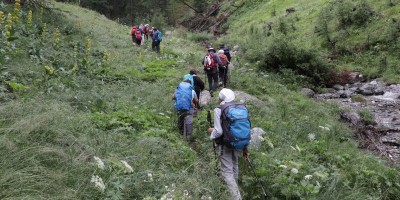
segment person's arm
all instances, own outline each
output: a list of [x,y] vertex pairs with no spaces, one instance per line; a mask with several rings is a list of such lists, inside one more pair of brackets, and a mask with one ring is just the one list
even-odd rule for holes
[[172,100],[176,100],[176,92],[174,92],[174,94],[172,96]]
[[202,92],[205,88],[204,82],[199,78],[201,77],[196,76],[194,77],[196,84],[197,86],[198,84],[198,88],[199,87]]
[[211,139],[215,139],[221,137],[223,133],[221,122],[221,109],[219,108],[215,108],[214,113],[214,128],[211,133],[210,138]]

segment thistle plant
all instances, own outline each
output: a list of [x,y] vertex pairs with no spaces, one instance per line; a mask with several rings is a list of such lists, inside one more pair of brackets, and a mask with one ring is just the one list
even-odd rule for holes
[[1,25],[3,21],[4,14],[1,10],[0,13],[0,28],[1,26]]
[[72,70],[73,73],[77,72],[79,68],[78,67],[77,61],[78,51],[78,46],[76,45],[74,45],[73,54],[73,58],[74,62]]
[[89,56],[90,55],[91,47],[91,40],[90,36],[87,36],[85,39],[85,48],[86,56]]
[[44,23],[42,32],[41,36],[42,42],[44,42],[47,34],[47,25],[48,24]]
[[15,0],[14,9],[14,14],[13,19],[15,23],[18,23],[20,14],[20,0]]
[[59,28],[56,28],[53,35],[53,41],[55,46],[58,47],[60,43],[61,39],[61,34]]
[[[10,12],[7,17],[5,28],[5,33],[7,38],[11,37],[12,33],[12,23],[13,25],[12,16]],[[12,43],[10,41],[6,40],[5,42],[6,46],[8,46]]]
[[103,57],[103,65],[104,65],[108,66],[110,63],[110,52],[109,52],[106,50],[104,50]]
[[31,27],[32,23],[32,13],[31,9],[28,13],[27,18],[27,23],[28,27]]
[[47,74],[49,75],[53,75],[55,71],[54,67],[53,67],[49,65],[45,65],[44,67]]

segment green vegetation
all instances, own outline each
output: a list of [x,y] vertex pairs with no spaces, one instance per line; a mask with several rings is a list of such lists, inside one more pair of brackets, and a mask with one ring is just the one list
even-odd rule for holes
[[[204,51],[194,41],[209,35],[202,33],[186,33],[184,29],[175,31],[161,43],[161,57],[152,52],[147,42],[142,48],[133,47],[129,33],[130,27],[118,24],[97,13],[67,4],[55,3],[52,13],[46,10],[17,10],[13,5],[0,7],[0,44],[0,195],[0,199],[160,199],[169,195],[176,199],[199,199],[203,196],[215,199],[228,199],[224,184],[215,174],[215,161],[212,150],[212,145],[205,132],[208,125],[204,111],[194,121],[196,143],[192,148],[182,140],[175,125],[177,119],[172,107],[171,95],[184,74],[188,72],[188,65],[198,66]],[[318,75],[309,74],[312,67],[319,66],[307,62],[321,63],[318,51],[312,50],[312,41],[297,39],[303,34],[289,29],[287,33],[273,33],[271,38],[293,39],[293,44],[277,43],[275,47],[262,48],[262,42],[254,42],[253,37],[243,37],[243,41],[249,41],[265,55],[272,56],[271,51],[283,47],[293,47],[293,56],[300,58],[306,55],[300,64],[286,68],[283,61],[278,74],[250,70],[244,74],[238,70],[232,72],[232,89],[244,91],[257,97],[265,103],[262,107],[248,103],[253,126],[263,128],[267,133],[260,149],[251,151],[251,157],[257,173],[266,185],[269,194],[276,199],[397,199],[400,189],[398,168],[389,166],[384,161],[358,149],[349,129],[338,121],[338,109],[332,105],[314,102],[290,90],[300,85],[321,81],[327,71],[317,69]],[[251,61],[260,61],[258,66],[269,69],[276,66],[238,39],[242,31],[252,23],[243,23],[244,29],[232,33],[239,24],[231,23],[229,42],[237,42],[243,46],[243,54],[233,58],[239,66]],[[241,161],[240,185],[245,199],[261,199],[257,184],[245,162]],[[272,14],[268,3],[259,2],[242,8],[252,10],[255,18],[243,11],[246,17],[236,18],[237,23],[246,20],[258,22],[256,17]],[[287,0],[280,4],[272,0],[277,17],[282,17],[279,11],[295,2]],[[299,1],[299,6],[318,8],[320,1]],[[307,27],[302,15],[290,18]],[[254,24],[252,31],[261,35],[260,28]],[[317,12],[313,10],[313,16],[319,16]],[[214,98],[213,107],[218,102]],[[300,76],[305,72],[308,77]],[[263,8],[270,12],[258,10]]]

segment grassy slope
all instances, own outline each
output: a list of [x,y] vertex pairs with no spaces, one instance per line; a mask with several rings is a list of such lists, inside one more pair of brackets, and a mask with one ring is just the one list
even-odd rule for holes
[[[366,76],[371,78],[380,77],[387,81],[398,82],[399,73],[396,66],[400,61],[398,54],[394,53],[398,50],[398,40],[387,41],[390,33],[398,24],[393,23],[392,19],[398,21],[400,16],[400,2],[397,0],[393,0],[394,6],[389,6],[389,1],[382,1],[366,0],[365,2],[370,6],[375,14],[368,22],[365,26],[352,26],[346,27],[346,31],[338,29],[337,13],[331,10],[332,15],[327,19],[334,19],[328,22],[331,39],[337,40],[336,44],[337,48],[352,52],[352,55],[344,56],[340,56],[334,63],[341,69],[349,69],[363,72]],[[229,26],[228,33],[229,37],[224,39],[230,43],[235,44],[240,44],[244,50],[256,49],[262,49],[266,39],[265,32],[268,23],[272,22],[272,29],[277,31],[280,21],[286,23],[296,45],[310,48],[320,52],[321,56],[324,57],[331,53],[323,44],[324,38],[314,31],[320,26],[319,18],[322,12],[328,13],[324,8],[328,7],[330,1],[326,0],[315,0],[311,1],[305,0],[287,0],[283,1],[271,0],[264,3],[259,3],[249,4],[236,15],[230,18],[228,22]],[[285,10],[291,7],[295,8],[296,12],[285,17]],[[381,69],[381,60],[386,57],[388,66]]]
[[[65,41],[83,41],[86,34],[91,36],[94,50],[106,49],[111,52],[113,62],[107,73],[91,73],[73,76],[73,83],[62,90],[61,80],[55,78],[39,83],[28,79],[23,83],[30,87],[28,91],[17,93],[17,98],[1,105],[0,139],[0,199],[91,199],[108,197],[130,199],[159,198],[168,191],[165,186],[175,185],[175,197],[181,200],[184,189],[197,199],[203,194],[209,195],[216,199],[227,199],[223,185],[213,173],[213,157],[209,142],[204,134],[207,124],[204,111],[196,121],[194,136],[197,140],[197,152],[193,151],[178,137],[173,124],[175,119],[169,98],[180,78],[187,71],[186,64],[196,64],[202,53],[198,47],[185,39],[191,34],[178,34],[162,42],[163,55],[160,59],[147,48],[139,50],[130,46],[129,27],[118,25],[93,12],[69,5],[55,4],[66,12],[67,22],[79,27],[81,31],[65,37]],[[379,160],[357,149],[348,129],[337,121],[337,110],[331,106],[314,102],[286,89],[283,85],[277,83],[279,78],[272,74],[240,73],[236,71],[232,75],[231,87],[246,91],[265,101],[265,105],[260,107],[250,104],[253,126],[262,127],[268,134],[262,147],[252,151],[252,158],[258,174],[266,184],[269,194],[279,199],[303,198],[328,199],[389,199],[397,196],[400,186],[397,182],[398,176],[395,170],[387,167]],[[257,199],[260,194],[254,178],[241,160],[241,185],[246,199]],[[43,64],[25,65],[30,61],[24,56],[18,56],[6,66],[15,66],[17,72],[23,76],[30,71],[38,73],[33,80],[43,78]],[[92,175],[100,175],[106,184],[106,190],[104,194],[97,191],[90,182]],[[118,160],[126,160],[135,169],[132,174],[125,174]],[[99,170],[91,159],[94,154],[105,161],[106,170]],[[145,82],[143,74],[158,77],[155,81]],[[309,182],[304,182],[304,176],[310,174],[314,176]],[[315,134],[315,140],[308,140],[309,133]],[[327,126],[330,130],[325,132],[318,126]],[[293,168],[298,169],[298,174],[290,173]],[[148,177],[148,173],[153,173],[153,181]],[[286,165],[286,169],[279,166]]]

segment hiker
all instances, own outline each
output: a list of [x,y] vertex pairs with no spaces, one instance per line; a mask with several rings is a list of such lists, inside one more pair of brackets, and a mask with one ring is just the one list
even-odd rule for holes
[[225,55],[223,50],[219,50],[218,52],[218,56],[221,61],[222,64],[223,65],[218,68],[219,70],[219,75],[220,85],[223,85],[224,88],[226,88],[227,82],[228,67],[229,63],[227,56]]
[[234,102],[235,96],[234,91],[223,87],[219,94],[220,106],[214,109],[214,128],[208,128],[208,132],[211,140],[214,140],[217,145],[218,152],[220,152],[219,158],[220,162],[220,171],[223,178],[227,185],[228,191],[232,198],[229,199],[242,200],[238,185],[238,173],[239,175],[238,160],[239,156],[242,152],[244,158],[248,159],[249,154],[247,147],[250,141],[250,121],[248,118],[248,112],[246,107],[242,103]]
[[144,37],[145,35],[145,39],[147,42],[149,35],[149,24],[145,24],[143,29]]
[[139,29],[137,29],[134,34],[135,36],[135,41],[136,45],[138,45],[140,47],[142,43],[143,38],[142,33],[143,32]]
[[[200,94],[205,88],[204,82],[203,82],[199,76],[197,76],[197,70],[195,68],[191,68],[188,75],[187,73],[184,77],[184,79],[189,79],[191,81],[192,87],[193,87],[197,97],[200,98]],[[196,105],[197,109],[200,109],[200,106],[199,101]]]
[[231,62],[231,56],[229,48],[225,47],[225,44],[221,44],[220,46],[220,50],[223,50],[225,55],[227,56],[229,62]]
[[215,49],[211,47],[211,48],[208,49],[208,52],[202,61],[203,66],[204,64],[204,69],[207,75],[207,77],[209,84],[209,89],[211,96],[213,96],[213,92],[217,90],[218,86],[218,67],[221,66],[222,66],[222,64],[217,54],[216,53]]
[[153,51],[156,51],[159,55],[160,53],[160,43],[162,40],[162,34],[155,26],[153,29],[152,46]]
[[195,105],[198,101],[198,99],[189,79],[184,79],[184,81],[179,84],[172,98],[174,101],[175,99],[174,107],[177,112],[178,116],[178,127],[180,132],[183,136],[186,141],[191,142],[193,141],[191,136],[193,129],[193,116],[195,112]]
[[130,34],[132,38],[132,42],[134,46],[136,43],[136,35],[135,34],[137,30],[137,26],[133,26],[131,30],[131,33]]

